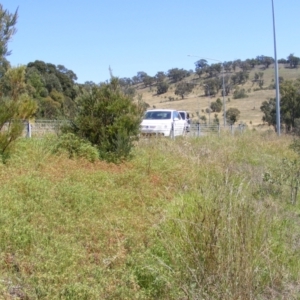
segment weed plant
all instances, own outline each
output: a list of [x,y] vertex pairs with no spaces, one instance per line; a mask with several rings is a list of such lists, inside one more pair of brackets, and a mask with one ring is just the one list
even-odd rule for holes
[[265,172],[270,172],[283,159],[294,159],[294,153],[289,147],[291,138],[247,131],[242,134],[233,135],[210,136],[198,138],[179,138],[175,140],[157,138],[140,140],[135,146],[132,160],[117,165],[78,156],[70,157],[67,152],[53,153],[58,141],[56,137],[46,137],[42,139],[20,139],[6,164],[0,166],[1,198],[0,232],[0,299],[225,299],[299,299],[299,205],[298,200],[291,206],[288,189],[277,187],[263,180]]

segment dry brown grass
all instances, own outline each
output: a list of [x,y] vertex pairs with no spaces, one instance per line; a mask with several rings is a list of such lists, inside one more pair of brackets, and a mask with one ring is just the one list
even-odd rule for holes
[[[274,77],[274,65],[271,65],[268,69],[264,70],[261,66],[256,66],[250,73],[248,82],[240,87],[247,90],[251,89],[248,98],[238,99],[233,99],[232,93],[227,97],[225,97],[226,103],[226,109],[233,107],[237,108],[241,111],[240,121],[251,127],[263,126],[262,117],[263,115],[260,109],[262,102],[275,97],[275,89],[270,90],[266,88],[273,83]],[[221,92],[215,97],[205,97],[204,92],[202,87],[197,85],[194,89],[192,93],[187,96],[181,101],[181,97],[174,94],[175,88],[175,84],[171,84],[168,92],[161,95],[156,95],[156,88],[154,85],[151,90],[149,87],[145,88],[142,85],[137,88],[137,93],[142,95],[144,101],[148,103],[151,107],[155,106],[157,108],[172,108],[180,110],[186,110],[192,113],[195,117],[199,106],[201,114],[199,115],[205,115],[208,120],[209,115],[204,110],[209,107],[209,101],[214,101],[218,98],[222,99]],[[300,78],[300,69],[293,69],[285,68],[284,65],[279,65],[279,76],[283,77],[286,80]],[[251,82],[256,72],[263,72],[264,85],[262,90],[253,91],[259,87]],[[193,75],[187,79],[190,80],[197,79],[198,75]],[[222,113],[218,113],[218,118],[222,121]],[[169,101],[169,97],[173,97],[176,101]],[[215,117],[213,112],[211,118]]]

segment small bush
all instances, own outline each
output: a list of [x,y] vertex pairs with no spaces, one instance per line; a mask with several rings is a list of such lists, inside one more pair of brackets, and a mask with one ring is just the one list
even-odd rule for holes
[[68,133],[59,137],[58,141],[54,148],[54,153],[58,153],[67,152],[69,156],[69,158],[73,158],[80,157],[85,158],[93,163],[99,156],[97,149],[94,147],[88,142],[82,139],[78,138],[75,134],[69,133]]
[[247,98],[248,96],[245,90],[246,89],[236,89],[233,94],[233,98],[236,99]]

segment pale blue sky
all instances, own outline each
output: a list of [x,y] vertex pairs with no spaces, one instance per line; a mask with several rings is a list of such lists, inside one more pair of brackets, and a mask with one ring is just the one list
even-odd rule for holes
[[[266,0],[171,0],[51,0],[1,0],[2,5],[12,13],[19,7],[18,31],[9,45],[12,55],[8,58],[13,66],[39,60],[57,65],[63,65],[77,74],[79,84],[88,81],[101,82],[110,78],[109,65],[115,77],[131,77],[142,71],[153,77],[158,71],[167,71],[174,68],[194,69],[194,62],[203,57],[213,58],[223,61],[252,58],[259,55],[274,56],[272,12],[272,0]],[[300,21],[300,0],[274,0],[276,24],[277,58],[285,58],[291,53],[300,58],[300,41],[299,37]],[[200,58],[188,57],[188,54],[199,56]]]

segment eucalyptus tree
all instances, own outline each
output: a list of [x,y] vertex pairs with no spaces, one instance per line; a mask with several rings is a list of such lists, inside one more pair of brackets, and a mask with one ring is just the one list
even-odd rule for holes
[[11,13],[5,9],[4,8],[2,4],[0,4],[0,76],[1,78],[8,69],[10,65],[7,59],[7,58],[11,53],[12,52],[8,50],[8,44],[11,39],[16,32],[16,25],[18,17],[18,9],[13,13]]
[[233,124],[237,122],[239,118],[240,114],[240,111],[236,108],[232,108],[234,107],[230,108],[226,111],[226,118],[228,123]]
[[155,76],[157,84],[158,82],[162,82],[165,78],[166,80],[167,75],[164,73],[166,72],[160,71],[158,72],[157,72]]
[[290,68],[297,68],[300,63],[300,58],[295,56],[293,55],[295,54],[291,54],[287,57],[287,61],[290,66]]
[[201,59],[195,62],[195,70],[198,76],[201,77],[204,72],[204,70],[208,67],[208,63],[207,60],[203,59]]
[[168,70],[168,71],[167,75],[171,81],[176,82],[180,81],[186,77],[190,75],[190,74],[187,70],[176,68],[175,68]]
[[36,111],[37,107],[36,103],[28,93],[28,87],[25,81],[25,66],[19,66],[21,67],[11,68],[6,71],[4,75],[0,78],[0,155],[2,160],[5,161],[9,153],[10,148],[16,139],[20,137],[23,131],[24,127],[23,121],[25,121],[32,117]]
[[175,95],[180,95],[183,100],[184,98],[184,96],[192,92],[194,85],[190,83],[186,82],[181,82],[177,84],[176,87],[175,91]]
[[36,99],[38,106],[37,117],[51,119],[69,115],[74,113],[75,105],[74,101],[78,93],[78,90],[76,82],[77,78],[76,74],[62,65],[56,65],[37,60],[36,61],[28,63],[26,69],[26,77],[28,85],[32,87],[32,96]]

